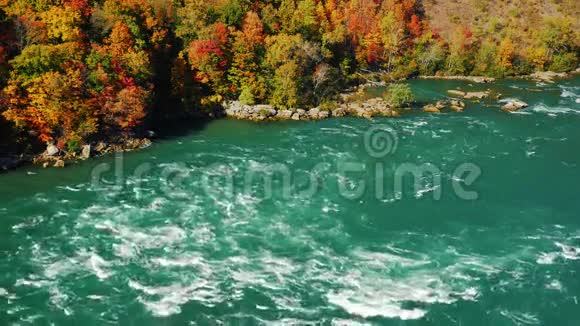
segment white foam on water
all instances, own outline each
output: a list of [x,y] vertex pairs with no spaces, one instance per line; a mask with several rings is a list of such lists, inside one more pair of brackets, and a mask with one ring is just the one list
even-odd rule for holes
[[431,262],[424,257],[418,260],[407,258],[397,255],[384,252],[374,252],[358,249],[353,252],[356,257],[362,260],[371,265],[374,265],[380,267],[389,267],[395,265],[406,267],[414,267],[428,264]]
[[538,317],[533,314],[529,313],[516,312],[505,310],[503,310],[499,312],[503,316],[509,319],[517,325],[525,324],[526,325],[537,325],[541,324],[539,319],[538,318]]
[[327,294],[327,298],[330,303],[338,306],[345,310],[347,313],[365,318],[376,317],[399,318],[403,320],[410,320],[424,318],[426,311],[418,308],[410,309],[403,309],[397,304],[381,296],[380,293],[366,293],[362,298],[354,291],[349,290],[346,291]]
[[576,93],[579,91],[580,91],[580,87],[573,87],[565,86],[561,85],[560,87],[562,90],[561,97],[566,98],[572,98],[576,99],[577,104],[578,103],[578,99],[580,99],[580,94]]
[[139,299],[154,316],[161,317],[165,317],[176,314],[181,313],[181,306],[186,303],[193,300],[200,302],[205,305],[211,306],[223,300],[217,289],[217,285],[203,279],[198,279],[185,284],[177,283],[167,286],[152,287],[143,285],[131,279],[128,284],[130,287],[143,293],[144,295],[158,298],[158,300],[153,299],[149,300],[140,296]]
[[557,254],[559,253],[541,253],[538,258],[537,257],[536,263],[542,265],[549,265],[554,264],[554,262],[559,255]]
[[139,253],[139,248],[129,242],[123,241],[122,243],[116,244],[113,245],[113,249],[115,256],[116,256],[123,259],[129,259],[134,257],[138,255]]
[[87,269],[88,269],[101,280],[109,278],[113,273],[107,270],[110,266],[110,263],[102,258],[102,257],[95,253],[91,252],[92,253],[88,253],[87,252],[88,256],[84,264]]
[[562,291],[563,287],[562,283],[561,282],[557,280],[554,280],[547,284],[546,283],[546,288],[552,290],[558,291]]
[[528,110],[538,113],[546,113],[551,116],[556,116],[557,114],[576,113],[580,113],[580,111],[566,107],[560,106],[547,106],[547,105],[543,103],[539,103],[539,104],[534,105]]
[[335,318],[331,320],[331,325],[334,326],[367,326],[372,325],[371,323],[367,323],[353,320],[343,319],[337,318]]
[[577,260],[580,259],[580,248],[571,246],[557,242],[554,244],[562,250],[562,251],[560,255],[565,259],[573,260]]

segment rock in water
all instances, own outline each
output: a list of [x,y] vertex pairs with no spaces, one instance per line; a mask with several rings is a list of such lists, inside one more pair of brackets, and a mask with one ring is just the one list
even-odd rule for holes
[[83,159],[87,159],[90,158],[91,152],[91,146],[89,145],[84,145],[82,148],[81,154],[81,158]]
[[431,104],[427,105],[423,108],[424,113],[425,112],[430,113],[440,113],[440,109],[435,105]]
[[63,168],[65,167],[65,162],[62,160],[58,160],[54,165],[54,167]]
[[452,95],[458,96],[467,99],[483,99],[489,97],[490,93],[490,91],[472,92],[465,92],[458,90],[448,90],[447,92]]
[[53,144],[48,144],[45,152],[47,156],[55,156],[61,151]]
[[511,100],[506,104],[505,104],[502,108],[503,111],[512,112],[516,111],[522,108],[524,108],[528,106],[528,104],[522,101],[518,100]]
[[464,97],[466,93],[462,91],[456,90],[448,90],[447,92],[452,95],[463,97]]
[[558,73],[550,71],[547,71],[543,72],[537,72],[530,75],[531,78],[537,81],[545,82],[549,83],[553,83],[555,78],[564,78],[568,75],[565,73]]

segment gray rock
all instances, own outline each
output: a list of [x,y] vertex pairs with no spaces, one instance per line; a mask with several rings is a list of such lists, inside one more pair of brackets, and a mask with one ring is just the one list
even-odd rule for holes
[[308,116],[312,119],[319,119],[319,115],[320,111],[318,108],[312,108],[307,112]]
[[82,159],[86,159],[90,158],[91,154],[91,145],[84,145],[82,148],[81,153],[81,157]]
[[292,120],[296,120],[296,121],[300,120],[300,114],[297,112],[293,114],[291,118]]
[[48,144],[45,152],[47,156],[55,156],[59,154],[60,150],[53,144]]
[[291,119],[293,114],[293,112],[289,110],[279,110],[277,113],[276,117],[280,118],[281,119]]

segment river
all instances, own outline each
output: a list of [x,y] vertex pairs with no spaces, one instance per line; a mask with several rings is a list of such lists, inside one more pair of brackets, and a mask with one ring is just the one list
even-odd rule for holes
[[105,156],[59,169],[27,167],[0,175],[0,325],[92,325],[115,324],[132,325],[303,324],[316,321],[328,325],[563,325],[580,323],[580,185],[580,77],[547,84],[508,79],[489,85],[473,85],[458,81],[411,81],[419,102],[445,98],[447,89],[479,90],[491,88],[507,98],[519,98],[531,106],[516,113],[501,112],[498,102],[468,102],[464,113],[428,114],[410,111],[399,118],[354,119],[340,118],[314,122],[253,123],[220,119],[190,133],[158,141],[142,151]]

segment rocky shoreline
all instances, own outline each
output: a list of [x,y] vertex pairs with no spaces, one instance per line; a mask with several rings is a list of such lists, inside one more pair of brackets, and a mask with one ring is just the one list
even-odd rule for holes
[[59,148],[52,144],[47,144],[46,150],[42,153],[36,156],[32,157],[31,161],[33,164],[43,166],[44,168],[51,167],[63,168],[70,162],[88,159],[92,157],[96,157],[111,153],[118,152],[132,151],[148,147],[153,143],[149,138],[129,138],[113,143],[109,143],[101,141],[93,144],[89,144],[82,146],[81,150],[77,152],[68,152],[60,150]]
[[[321,120],[336,117],[355,117],[371,119],[375,117],[399,117],[404,110],[410,110],[410,108],[396,108],[381,97],[370,98],[365,100],[349,101],[349,97],[355,97],[369,87],[386,86],[384,82],[363,84],[352,88],[347,92],[340,95],[342,102],[338,102],[335,107],[331,109],[317,107],[309,109],[278,109],[273,106],[264,104],[254,105],[247,105],[237,101],[230,101],[222,103],[222,110],[214,116],[223,116],[227,118],[257,122],[286,120],[301,121],[310,121]],[[44,152],[38,155],[19,155],[15,154],[0,156],[0,171],[12,169],[31,163],[45,167],[65,167],[68,162],[82,160],[115,152],[138,150],[150,146],[152,142],[149,138],[129,138],[115,143],[98,142],[84,146],[79,152],[65,152],[50,144]],[[501,94],[496,94],[489,91],[471,92],[453,89],[447,91],[451,99],[442,100],[427,104],[422,107],[422,112],[436,114],[447,110],[455,112],[463,112],[466,107],[464,100],[477,101],[490,98],[497,100],[501,99]],[[489,83],[494,82],[495,78],[475,76],[420,76],[419,79],[434,80],[460,80],[478,83]],[[570,73],[538,72],[531,75],[520,77],[550,83],[559,78],[564,78],[580,72],[580,68]],[[516,99],[501,101],[501,111],[514,112],[529,105]]]
[[371,118],[377,116],[391,117],[400,115],[399,109],[395,108],[382,98],[378,97],[359,102],[337,103],[336,107],[330,110],[316,107],[308,110],[300,109],[277,109],[270,105],[247,105],[243,104],[238,101],[231,101],[223,104],[225,116],[232,119],[255,121],[271,121],[284,120],[305,121],[320,120],[332,117],[341,117],[350,116],[366,118]]

